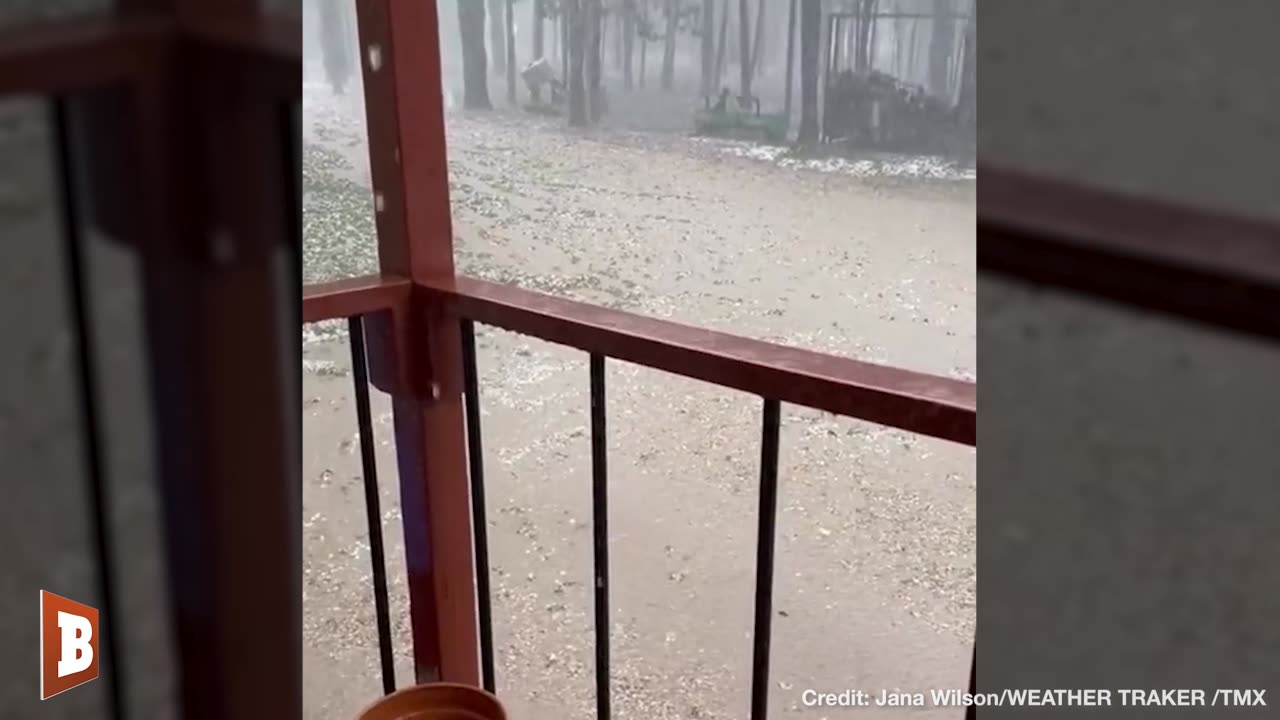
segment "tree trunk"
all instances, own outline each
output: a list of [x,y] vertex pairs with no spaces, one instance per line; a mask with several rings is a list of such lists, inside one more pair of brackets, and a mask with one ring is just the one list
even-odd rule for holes
[[646,59],[648,40],[644,37],[640,37],[640,57],[639,80],[639,89],[645,89],[646,73]]
[[873,31],[875,22],[874,18],[877,8],[877,0],[860,0],[859,15],[854,50],[855,69],[860,72],[867,72],[871,69]]
[[621,73],[623,69],[626,31],[625,11],[620,5],[613,16],[615,27],[614,58],[615,71]]
[[[505,0],[487,0],[488,10],[489,46],[490,58],[492,66],[492,71],[496,74],[503,72],[505,68],[505,37],[503,29],[503,21]],[[459,0],[460,5],[468,4],[468,0]],[[478,0],[470,0],[474,3]]]
[[635,21],[635,8],[632,0],[626,0],[623,5],[623,69],[624,89],[629,93],[633,88],[633,66],[634,44],[636,32]]
[[578,127],[587,126],[588,120],[586,89],[584,71],[587,37],[585,4],[590,0],[566,0],[569,11],[569,37],[570,53],[568,86],[569,92],[569,124]]
[[[446,90],[451,91],[459,89],[452,86],[452,81],[456,78],[461,76],[458,70],[458,65],[462,56],[459,40],[457,11],[456,2],[443,2],[438,5],[440,36],[440,50],[442,70]],[[356,3],[349,3],[350,7],[354,10]],[[304,0],[305,4],[309,5],[312,0]]]
[[750,43],[751,39],[749,9],[749,0],[739,0],[739,55],[740,77],[740,95],[747,99],[751,94],[751,50]]
[[505,18],[504,27],[505,31],[507,99],[508,104],[514,106],[517,102],[515,37],[514,28],[514,17],[513,0],[505,0]]
[[603,57],[604,27],[602,0],[587,0],[587,27],[588,39],[586,53],[586,82],[588,90],[588,102],[589,118],[591,123],[597,123],[604,111],[604,101],[601,82]]
[[[817,94],[818,112],[819,142],[825,141],[826,137],[824,122],[825,116],[826,87],[837,70],[836,55],[840,50],[840,40],[832,16],[824,18],[820,12],[816,33],[819,41],[817,80],[818,87]],[[802,28],[804,10],[802,5]],[[847,21],[844,26],[850,26]],[[802,45],[802,59],[804,50]]]
[[761,68],[761,60],[764,38],[765,0],[758,0],[754,44],[751,54],[751,73],[753,77],[758,76]]
[[958,108],[958,116],[963,127],[969,128],[976,127],[977,118],[976,79],[976,22],[971,16],[967,21],[965,30],[960,93]]
[[865,0],[858,0],[856,8],[857,16],[850,37],[851,41],[850,45],[851,51],[849,56],[853,63],[854,71],[859,72],[865,72],[866,68],[864,64],[864,34],[866,27],[865,18],[866,4]]
[[907,64],[904,56],[906,48],[905,39],[908,33],[908,25],[911,21],[907,19],[896,19],[893,26],[894,30],[894,61],[893,74],[903,81],[910,82],[907,72]]
[[327,78],[334,93],[340,95],[344,93],[352,74],[352,51],[350,43],[350,29],[345,13],[346,7],[342,0],[322,0],[319,8],[320,34],[323,62]]
[[459,26],[463,57],[464,85],[464,107],[473,110],[487,110],[492,108],[487,89],[487,76],[485,40],[485,8],[480,2],[460,2],[458,8]]
[[[824,66],[829,70],[836,68],[843,69],[846,65],[851,69],[856,69],[856,61],[857,13],[853,18],[838,25],[828,25],[828,34],[834,38],[827,41],[824,50],[828,54],[824,59]],[[861,0],[855,0],[860,4]],[[828,22],[833,20],[829,17]]]
[[545,11],[544,4],[544,0],[533,0],[533,12],[532,43],[531,52],[532,56],[531,60],[537,60],[542,58],[545,52],[544,31]]
[[703,0],[702,5],[703,12],[701,26],[701,94],[705,96],[713,94],[715,81],[713,77],[715,58],[715,47],[713,31],[714,25],[714,0]]
[[788,18],[786,49],[787,56],[785,64],[786,68],[784,110],[789,130],[791,119],[795,51],[794,44],[797,20],[797,0],[790,0]]
[[915,20],[912,24],[909,36],[908,71],[914,82],[922,86],[927,85],[927,80],[919,77],[919,37],[918,32],[920,24],[920,20]]
[[728,21],[730,27],[735,29],[729,32],[727,36],[726,53],[726,74],[728,71],[727,65],[736,65],[740,59],[740,49],[737,29],[739,14],[736,0],[726,0],[726,6],[729,11]]
[[713,93],[718,91],[723,78],[726,52],[727,30],[730,9],[729,0],[725,0],[725,2],[722,6],[721,21],[719,30],[718,47],[715,64],[715,84],[717,87],[713,89]]
[[570,21],[571,11],[570,5],[578,0],[559,0],[559,34],[561,65],[561,71],[560,76],[567,90],[569,81],[571,48],[571,25]]
[[[929,52],[929,83],[931,93],[939,97],[949,97],[950,91],[948,80],[948,65],[954,51],[954,20],[950,18],[936,17],[933,21]],[[934,0],[934,15],[939,16],[951,13],[951,0]]]
[[802,145],[815,145],[819,137],[818,106],[818,90],[819,60],[821,40],[822,8],[822,0],[799,0],[801,7],[801,119],[798,140]]
[[868,69],[874,69],[877,52],[877,35],[879,23],[874,21],[875,14],[878,13],[878,2],[874,2],[872,8],[872,21],[868,32],[867,47],[867,65]]
[[[532,35],[531,60],[535,61],[543,58],[544,54],[544,0],[533,0],[532,19]],[[531,99],[535,104],[541,102],[541,86],[531,89]]]
[[667,0],[665,13],[666,17],[666,25],[661,83],[663,91],[670,91],[674,84],[674,66],[676,47],[676,38],[678,26],[678,0]]
[[609,46],[609,37],[607,16],[602,6],[598,11],[599,16],[598,27],[601,60],[601,68],[603,68],[603,64],[607,49]]

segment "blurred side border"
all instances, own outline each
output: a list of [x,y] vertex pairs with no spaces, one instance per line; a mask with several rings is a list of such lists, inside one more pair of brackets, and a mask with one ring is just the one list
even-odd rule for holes
[[118,645],[121,628],[157,619],[122,616],[113,568],[127,554],[113,546],[110,495],[113,489],[102,446],[108,415],[100,407],[94,335],[83,286],[87,275],[82,244],[88,229],[123,245],[137,260],[145,341],[137,354],[149,373],[157,489],[161,502],[169,596],[180,696],[178,715],[189,718],[301,717],[300,433],[297,328],[299,324],[301,13],[268,13],[257,0],[119,0],[99,16],[0,30],[0,97],[35,95],[51,100],[61,181],[59,204],[64,234],[86,472],[91,501],[104,626],[103,649],[110,718],[132,717]]

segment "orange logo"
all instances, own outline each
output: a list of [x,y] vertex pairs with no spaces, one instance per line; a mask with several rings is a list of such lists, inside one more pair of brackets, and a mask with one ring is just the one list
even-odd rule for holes
[[99,674],[98,652],[99,646],[99,610],[42,590],[40,594],[41,640],[41,698],[44,700],[97,678]]

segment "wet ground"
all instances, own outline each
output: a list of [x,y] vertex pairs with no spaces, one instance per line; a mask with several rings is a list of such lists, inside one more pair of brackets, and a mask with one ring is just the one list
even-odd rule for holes
[[[458,265],[466,273],[655,316],[933,373],[973,378],[975,362],[974,182],[939,162],[888,158],[821,164],[743,145],[622,131],[582,133],[528,118],[453,114],[448,127]],[[801,705],[803,690],[960,688],[967,680],[974,615],[975,453],[967,448],[793,407],[784,407],[771,701],[776,717],[841,715]],[[619,362],[608,364],[614,715],[638,720],[745,717],[748,708],[760,420],[760,399]],[[556,720],[594,717],[587,361],[583,353],[483,327],[479,342],[499,691],[514,718]],[[306,329],[304,395],[305,685],[309,718],[345,718],[379,692],[369,561],[345,328],[330,324]],[[306,271],[309,281],[369,272],[376,267],[367,167],[358,106],[311,87],[306,96]],[[409,679],[409,635],[389,403],[375,391],[374,408],[392,585],[399,681]],[[926,718],[955,715],[946,708],[925,710]]]

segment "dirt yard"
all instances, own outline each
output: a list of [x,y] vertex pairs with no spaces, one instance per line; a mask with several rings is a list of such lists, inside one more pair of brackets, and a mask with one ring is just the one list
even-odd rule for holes
[[[449,146],[458,265],[462,272],[647,314],[920,371],[975,377],[974,182],[928,162],[885,159],[857,163],[805,162],[749,146],[619,131],[577,133],[523,117],[451,115]],[[804,707],[803,690],[962,688],[967,682],[975,609],[975,452],[968,448],[784,405],[771,700],[775,717],[838,717],[855,711]],[[608,365],[614,716],[639,720],[745,718],[749,699],[760,408],[757,398],[618,362]],[[572,720],[594,717],[587,358],[581,352],[482,327],[479,345],[499,694],[520,720]],[[305,686],[308,718],[346,718],[379,692],[376,640],[349,357],[344,326],[320,325],[304,332]],[[334,101],[322,87],[306,87],[306,269],[308,281],[368,272],[376,266],[362,114],[356,100]],[[408,616],[388,400],[375,391],[374,404],[400,684],[410,679]],[[928,708],[917,717],[955,717],[957,710]],[[856,710],[867,719],[901,711]]]

